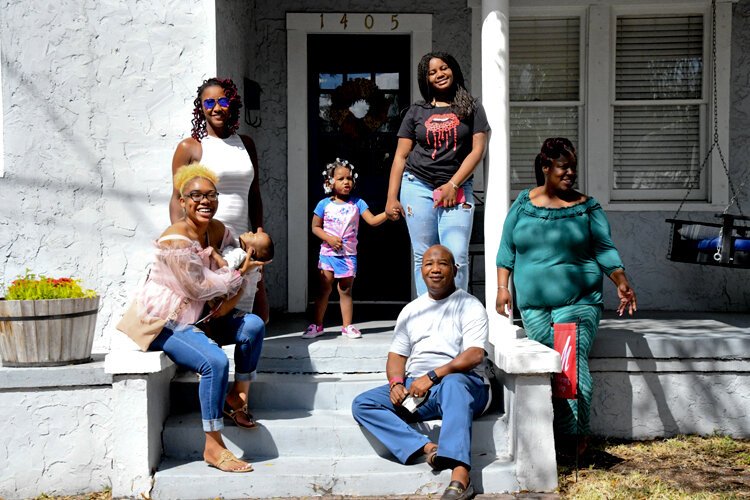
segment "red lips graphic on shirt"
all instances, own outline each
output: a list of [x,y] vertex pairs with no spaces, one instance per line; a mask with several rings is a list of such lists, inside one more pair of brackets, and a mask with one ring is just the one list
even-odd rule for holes
[[430,116],[425,122],[427,143],[433,146],[432,159],[435,159],[438,148],[443,147],[447,147],[452,135],[453,145],[453,150],[456,151],[457,147],[456,138],[457,140],[457,129],[460,122],[459,118],[453,113],[435,114]]

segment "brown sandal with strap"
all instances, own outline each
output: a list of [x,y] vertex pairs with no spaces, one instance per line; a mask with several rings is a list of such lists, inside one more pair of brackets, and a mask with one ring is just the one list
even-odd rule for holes
[[[215,463],[211,463],[207,459],[206,462],[208,465],[224,472],[237,473],[243,473],[250,472],[254,470],[251,464],[245,462],[239,459],[230,451],[225,449],[220,454],[218,459]],[[241,464],[244,463],[246,467],[240,468],[232,468],[230,464]]]
[[[247,404],[244,404],[243,406],[235,410],[233,410],[226,405],[224,411],[223,409],[223,414],[234,422],[236,426],[247,429],[252,429],[258,427],[252,415],[248,410]],[[246,418],[250,423],[248,424],[238,421],[238,415],[244,414]]]

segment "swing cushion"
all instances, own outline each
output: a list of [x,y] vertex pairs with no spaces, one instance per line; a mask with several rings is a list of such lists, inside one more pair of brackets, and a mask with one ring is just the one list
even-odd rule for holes
[[[720,238],[716,237],[711,239],[703,239],[699,241],[698,245],[698,249],[702,251],[715,251],[719,243],[719,239]],[[735,252],[739,251],[746,252],[750,251],[750,239],[735,239],[734,248]]]

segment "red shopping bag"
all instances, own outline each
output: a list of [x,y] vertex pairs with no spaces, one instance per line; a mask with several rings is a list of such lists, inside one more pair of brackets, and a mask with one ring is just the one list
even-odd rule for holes
[[553,397],[568,399],[577,399],[577,323],[553,323],[554,337],[554,350],[561,355],[562,372],[558,374],[553,374],[552,387],[552,393]]

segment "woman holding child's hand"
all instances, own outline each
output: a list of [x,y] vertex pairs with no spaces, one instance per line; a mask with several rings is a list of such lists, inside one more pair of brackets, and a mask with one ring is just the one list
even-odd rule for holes
[[[226,414],[238,427],[251,428],[257,426],[247,408],[249,385],[255,377],[264,337],[264,323],[258,316],[231,309],[242,294],[246,276],[264,263],[254,260],[250,251],[237,270],[222,264],[221,250],[234,241],[233,234],[214,218],[218,206],[217,177],[212,171],[198,163],[179,168],[173,182],[180,194],[179,202],[185,215],[166,229],[156,243],[156,254],[149,278],[137,294],[140,315],[169,320],[147,348],[152,351],[163,351],[179,366],[200,374],[199,395],[203,429],[205,433],[204,459],[210,465],[227,472],[249,472],[253,467],[227,450],[221,434]],[[227,394],[229,362],[220,345],[234,344],[235,381]],[[224,304],[210,314],[210,339],[206,331],[207,305],[211,300],[225,298]]]
[[489,127],[483,107],[466,90],[461,70],[454,57],[445,53],[429,53],[422,58],[418,67],[418,82],[423,101],[412,105],[405,114],[398,135],[398,142],[391,170],[387,197],[386,214],[390,220],[406,219],[413,252],[415,281],[418,296],[428,291],[420,273],[423,253],[433,244],[442,244],[451,250],[459,267],[456,285],[466,291],[468,284],[468,248],[472,227],[474,207],[473,186],[473,173],[484,154]]

